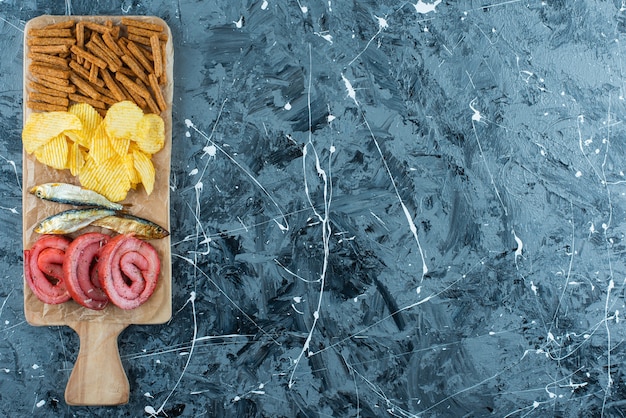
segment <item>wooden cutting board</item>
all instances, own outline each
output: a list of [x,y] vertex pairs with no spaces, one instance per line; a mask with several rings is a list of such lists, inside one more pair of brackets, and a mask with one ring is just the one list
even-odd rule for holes
[[[80,340],[80,351],[65,390],[65,401],[71,405],[114,405],[126,403],[129,398],[129,383],[121,362],[117,342],[118,335],[130,324],[162,324],[171,318],[171,267],[170,236],[164,239],[149,241],[157,249],[161,262],[161,269],[157,288],[149,300],[135,310],[122,310],[110,304],[102,311],[89,310],[72,301],[57,305],[48,305],[41,302],[24,282],[24,310],[26,319],[32,326],[70,326],[78,333]],[[148,196],[141,186],[129,192],[127,199],[122,203],[129,204],[130,213],[156,222],[169,230],[170,226],[169,207],[169,181],[172,138],[173,48],[170,29],[164,21],[155,17],[128,16],[162,25],[167,33],[165,57],[167,82],[163,87],[163,93],[168,109],[160,114],[165,122],[165,147],[152,157],[156,172],[154,192]],[[46,217],[72,207],[39,199],[28,192],[34,185],[49,182],[64,182],[78,184],[77,179],[70,175],[69,170],[58,171],[45,166],[36,161],[34,157],[23,152],[23,244],[25,249],[30,248],[39,235],[33,231],[34,225]],[[28,73],[29,61],[28,31],[67,20],[98,22],[104,24],[108,19],[116,25],[121,25],[121,16],[40,16],[29,21],[25,27],[24,50],[24,103],[23,116],[25,122],[32,111],[25,105],[29,92],[27,82],[30,78]],[[91,228],[86,230],[96,230],[112,235],[111,230]]]

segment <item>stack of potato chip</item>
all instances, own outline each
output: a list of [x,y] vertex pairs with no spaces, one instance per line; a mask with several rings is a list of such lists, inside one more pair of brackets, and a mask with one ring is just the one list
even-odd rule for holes
[[124,200],[129,190],[141,183],[149,195],[153,190],[155,178],[155,170],[151,160],[151,156],[163,148],[165,140],[164,121],[160,116],[151,113],[145,114],[141,108],[131,101],[123,101],[112,105],[103,118],[94,107],[86,103],[73,104],[67,111],[56,111],[31,114],[25,124],[22,135],[24,149],[42,163],[56,169],[69,169],[72,175],[78,176],[80,182],[83,187],[93,190],[116,202]]

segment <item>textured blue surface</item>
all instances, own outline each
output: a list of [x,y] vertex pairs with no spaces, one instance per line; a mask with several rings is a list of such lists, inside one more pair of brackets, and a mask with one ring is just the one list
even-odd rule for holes
[[[626,8],[618,1],[371,1],[136,1],[0,1],[0,209],[4,220],[0,240],[0,416],[148,416],[267,417],[472,416],[622,416],[626,404],[624,331],[626,146],[624,114]],[[68,407],[62,395],[78,350],[78,337],[67,327],[32,328],[24,320],[22,294],[21,209],[22,45],[24,22],[41,14],[134,14],[162,16],[172,28],[175,52],[175,78],[171,197],[174,315],[164,326],[131,326],[120,336],[120,353],[131,384],[130,403],[116,408]]]

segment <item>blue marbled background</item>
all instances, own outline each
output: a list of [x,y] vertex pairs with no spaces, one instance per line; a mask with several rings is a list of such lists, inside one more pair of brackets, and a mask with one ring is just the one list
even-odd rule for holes
[[[271,417],[622,416],[626,401],[624,328],[626,147],[624,116],[626,6],[619,1],[417,1],[135,1],[0,1],[0,191],[3,226],[0,237],[0,416],[104,416]],[[131,384],[130,403],[114,408],[67,407],[63,399],[65,385],[78,351],[78,337],[66,327],[35,328],[24,321],[22,291],[21,207],[22,44],[25,21],[42,14],[156,15],[166,20],[174,35],[175,77],[171,197],[174,309],[172,320],[163,326],[131,326],[120,336],[120,353]]]

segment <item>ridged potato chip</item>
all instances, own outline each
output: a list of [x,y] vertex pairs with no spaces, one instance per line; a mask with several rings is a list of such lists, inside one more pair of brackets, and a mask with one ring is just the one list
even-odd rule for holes
[[131,185],[131,188],[135,188],[141,181],[139,174],[135,168],[134,164],[133,149],[137,147],[131,144],[128,154],[124,155],[124,160],[126,171],[126,173]]
[[102,163],[107,160],[111,157],[116,154],[116,152],[112,145],[109,137],[106,133],[103,123],[96,130],[92,138],[91,145],[89,152],[90,157],[98,163]]
[[98,176],[98,169],[99,163],[94,160],[91,156],[88,156],[84,163],[79,172],[79,178],[80,184],[84,187],[92,190],[96,190],[96,188],[100,189],[100,182]]
[[85,162],[87,152],[76,142],[72,142],[69,146],[68,155],[66,166],[70,171],[71,175],[77,176]]
[[40,162],[56,169],[65,169],[68,156],[68,142],[64,134],[61,133],[33,151],[35,156]]
[[133,102],[129,101],[122,101],[111,106],[107,112],[104,119],[104,124],[107,134],[112,138],[131,138],[136,129],[137,125],[144,115],[143,110]]
[[77,176],[82,186],[100,193],[113,201],[122,201],[130,190],[142,183],[147,194],[152,194],[155,182],[155,169],[150,157],[163,148],[165,140],[164,120],[157,114],[145,114],[135,103],[128,101],[122,101],[111,106],[103,118],[94,107],[85,103],[75,104],[66,112],[32,113],[26,123],[22,134],[25,151],[32,153],[42,163],[57,169],[69,169],[71,174]]
[[126,175],[126,169],[123,157],[118,155],[115,155],[102,164],[102,170],[103,172],[100,180],[102,184],[101,194],[108,197],[111,201],[118,202],[124,200],[131,187],[130,182]]
[[116,154],[103,162],[97,162],[89,157],[81,169],[79,175],[79,179],[82,186],[89,189],[98,192],[114,202],[125,200],[127,194],[130,189],[130,183],[125,171],[125,165],[122,157]]
[[68,110],[68,113],[76,115],[80,120],[82,124],[82,129],[74,131],[70,131],[66,132],[67,136],[71,139],[87,149],[91,149],[91,139],[94,135],[97,129],[101,124],[103,120],[102,116],[90,105],[86,103],[80,103],[72,105]]
[[34,113],[30,115],[25,124],[22,133],[23,146],[27,153],[32,154],[38,148],[59,135],[66,131],[73,130],[79,130],[83,127],[80,119],[75,115],[61,111],[53,111],[55,112],[38,113]]
[[164,145],[165,139],[164,121],[161,117],[155,114],[145,114],[137,125],[136,129],[133,134],[132,138],[136,143],[140,149],[146,153],[151,155],[156,153],[162,149]]
[[152,193],[154,185],[155,179],[155,169],[153,164],[149,156],[139,150],[133,151],[134,166],[148,195]]
[[109,141],[111,146],[116,153],[121,156],[128,154],[130,142],[131,142],[129,138],[109,137]]

